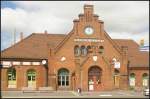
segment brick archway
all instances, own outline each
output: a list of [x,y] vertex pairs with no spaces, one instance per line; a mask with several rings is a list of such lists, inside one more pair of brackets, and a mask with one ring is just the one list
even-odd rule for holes
[[101,80],[102,73],[102,69],[98,66],[93,66],[89,68],[88,71],[88,90],[91,91],[96,91],[100,90]]

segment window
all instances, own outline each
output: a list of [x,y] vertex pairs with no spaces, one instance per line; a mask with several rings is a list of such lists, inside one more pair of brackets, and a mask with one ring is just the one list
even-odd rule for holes
[[8,88],[16,88],[16,72],[15,68],[9,68],[7,72],[8,82]]
[[81,54],[82,56],[86,56],[87,54],[87,48],[85,46],[81,46]]
[[87,46],[88,55],[90,53],[92,53],[92,49],[91,46]]
[[133,73],[131,73],[129,79],[129,83],[131,87],[135,87],[135,74]]
[[74,48],[74,54],[75,56],[79,56],[81,52],[80,53],[80,48],[77,44]]
[[35,70],[28,70],[27,73],[28,86],[29,87],[34,87],[35,89],[36,85],[36,74]]
[[104,51],[104,48],[105,47],[101,46],[99,48],[99,52],[101,55]]
[[147,73],[145,73],[142,75],[142,79],[143,85],[142,83],[143,87],[148,87],[149,85],[148,86],[149,82],[149,78]]
[[58,72],[58,85],[61,86],[68,86],[69,84],[69,71],[66,69],[60,69]]

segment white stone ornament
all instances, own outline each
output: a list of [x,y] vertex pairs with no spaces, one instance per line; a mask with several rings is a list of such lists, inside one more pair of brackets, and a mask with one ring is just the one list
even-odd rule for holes
[[114,64],[114,68],[120,68],[120,62],[115,62]]
[[93,56],[93,61],[97,61],[97,56]]
[[47,63],[46,60],[42,60],[42,64],[45,65]]
[[114,61],[112,62],[116,62],[117,61],[116,58],[111,59]]
[[66,59],[67,58],[63,57],[62,56],[61,61],[65,61]]

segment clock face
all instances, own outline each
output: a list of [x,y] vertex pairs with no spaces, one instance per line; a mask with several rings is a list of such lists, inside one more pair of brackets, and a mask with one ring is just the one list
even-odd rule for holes
[[93,34],[94,31],[92,27],[86,27],[84,31],[85,33],[85,34],[89,35]]

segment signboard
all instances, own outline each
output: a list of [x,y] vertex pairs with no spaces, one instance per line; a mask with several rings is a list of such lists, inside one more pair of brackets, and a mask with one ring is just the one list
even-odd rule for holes
[[120,68],[120,62],[114,62],[114,68]]
[[87,42],[104,42],[104,40],[97,39],[91,38],[84,38],[80,39],[74,39],[74,41]]
[[89,90],[94,90],[94,85],[89,85]]

